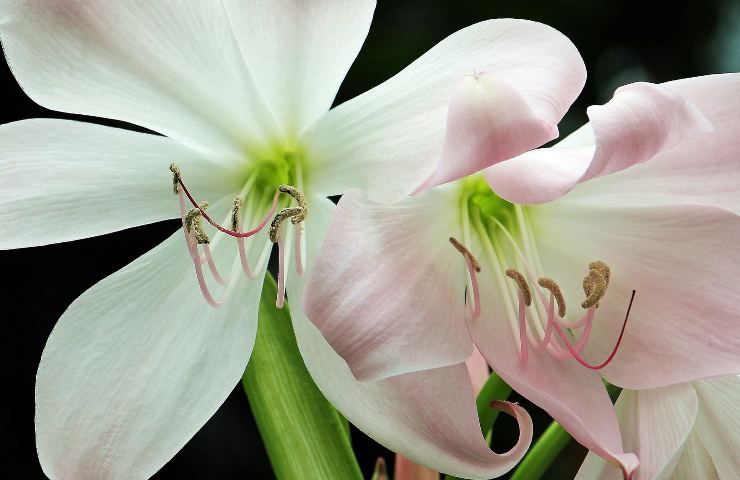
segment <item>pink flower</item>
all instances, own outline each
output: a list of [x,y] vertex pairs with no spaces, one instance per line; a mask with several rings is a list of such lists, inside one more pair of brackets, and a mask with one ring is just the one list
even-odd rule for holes
[[[740,467],[740,457],[736,454],[740,440],[740,412],[737,407],[740,396],[740,379],[735,375],[646,390],[623,390],[616,404],[616,410],[626,447],[631,448],[640,455],[641,465],[635,473],[634,480],[667,479],[705,480],[737,478]],[[597,456],[589,453],[575,480],[598,480],[616,479],[615,471]]]
[[[532,151],[484,170],[493,195],[481,176],[468,177],[387,207],[353,191],[341,199],[303,299],[307,313],[359,380],[375,380],[464,362],[475,344],[494,370],[516,390],[545,409],[580,442],[599,455],[620,465],[627,476],[639,464],[634,455],[624,452],[616,416],[601,378],[628,389],[658,388],[712,376],[740,372],[740,291],[736,288],[740,255],[740,192],[740,96],[740,74],[685,79],[660,85],[634,84],[619,89],[610,103],[588,109],[591,122],[552,148]],[[483,123],[458,130],[455,124],[448,125],[448,135],[465,135]]]

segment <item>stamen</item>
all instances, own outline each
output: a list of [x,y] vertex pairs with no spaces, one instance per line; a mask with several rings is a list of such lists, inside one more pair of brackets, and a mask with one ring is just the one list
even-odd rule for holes
[[449,241],[453,246],[457,250],[464,256],[470,258],[473,267],[476,272],[480,273],[481,269],[480,263],[478,261],[466,247],[454,237],[449,237]]
[[583,288],[587,298],[581,304],[582,308],[587,309],[594,305],[598,307],[598,303],[603,297],[606,291],[607,286],[607,282],[603,276],[596,270],[590,270],[587,276],[583,280]]
[[558,308],[558,315],[562,318],[566,315],[566,306],[561,290],[559,286],[555,281],[547,277],[543,277],[538,280],[538,284],[542,287],[550,291],[552,295],[557,302]]
[[589,263],[589,270],[596,270],[603,277],[606,282],[607,287],[610,279],[610,267],[605,263],[599,260]]
[[294,237],[295,245],[295,250],[296,272],[298,276],[302,275],[304,271],[303,270],[302,245],[302,234],[303,226],[299,224],[294,226],[295,234],[295,239]]
[[210,239],[203,229],[201,218],[203,211],[208,208],[208,202],[202,202],[197,208],[193,208],[188,211],[185,217],[185,226],[187,233],[192,234],[198,244],[206,244],[210,243]]
[[173,191],[176,196],[179,192],[179,185],[181,182],[181,172],[179,167],[175,163],[171,163],[169,168],[173,175]]
[[525,293],[525,290],[520,287],[518,294],[518,317],[520,337],[520,359],[524,364],[528,359],[528,337],[526,327],[526,309],[525,305],[531,304],[531,296],[528,304]]
[[231,221],[231,230],[238,232],[240,223],[240,210],[243,204],[243,200],[240,196],[236,196],[233,201]]
[[576,360],[583,366],[592,370],[600,370],[607,366],[614,358],[621,344],[636,293],[633,289],[625,318],[617,341],[611,353],[605,361],[598,365],[593,365],[587,362],[571,344],[559,324],[555,321],[554,326],[558,334],[565,344],[572,356]]
[[218,283],[222,285],[226,285],[227,281],[221,276],[214,261],[209,244],[205,243],[203,247],[205,254],[206,259],[210,270],[214,278]]
[[525,278],[521,273],[516,270],[510,268],[505,271],[506,276],[507,276],[516,282],[523,296],[524,301],[526,306],[530,306],[532,302],[532,298],[530,289],[528,284]]
[[308,211],[308,204],[303,193],[294,187],[287,185],[282,185],[278,188],[280,192],[285,193],[293,197],[297,201],[298,205],[303,211],[300,215],[296,215],[291,220],[293,224],[297,224],[303,221],[307,217]]
[[281,308],[284,306],[285,294],[285,277],[287,273],[285,266],[285,238],[284,232],[280,231],[277,238],[278,248],[278,287],[277,292],[276,307]]
[[279,240],[280,234],[279,236],[280,228],[282,222],[289,218],[298,216],[303,213],[303,209],[300,207],[291,207],[289,208],[285,208],[278,212],[275,216],[271,223],[268,233],[269,238],[273,243],[277,243]]

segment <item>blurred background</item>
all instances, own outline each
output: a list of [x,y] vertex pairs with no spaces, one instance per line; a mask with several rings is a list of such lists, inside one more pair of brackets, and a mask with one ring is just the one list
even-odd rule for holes
[[[526,1],[442,0],[380,0],[368,39],[341,88],[336,103],[340,103],[388,79],[449,34],[468,25],[491,18],[513,17],[539,21],[551,25],[569,37],[579,49],[590,75],[582,94],[559,128],[564,136],[586,121],[585,107],[608,101],[617,86],[640,80],[657,82],[712,73],[740,71],[740,0],[619,0],[530,0]],[[44,478],[36,457],[34,438],[34,379],[43,346],[58,317],[79,294],[167,238],[178,226],[178,221],[170,221],[76,242],[39,248],[0,252],[1,281],[4,300],[0,316],[6,333],[0,337],[0,372],[2,379],[0,398],[0,461],[20,478]],[[274,479],[244,393],[239,384],[226,403],[186,447],[153,478],[162,479]],[[2,61],[0,76],[2,96],[1,123],[36,117],[73,118],[40,108],[24,95],[13,78],[6,64]],[[572,442],[545,478],[562,479],[573,478],[586,451]],[[361,466],[369,478],[375,458],[382,455],[392,462],[392,454],[354,430],[353,441]],[[514,422],[502,417],[497,424],[495,450],[502,451],[514,443]],[[549,424],[547,415],[520,399],[533,413],[538,434]],[[3,225],[2,229],[21,228],[16,225]]]

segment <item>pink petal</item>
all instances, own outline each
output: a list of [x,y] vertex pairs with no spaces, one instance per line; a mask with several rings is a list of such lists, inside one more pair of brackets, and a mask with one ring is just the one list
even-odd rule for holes
[[633,288],[637,293],[622,345],[611,364],[602,371],[607,380],[620,386],[634,389],[653,388],[740,371],[740,314],[737,307],[740,302],[740,291],[737,287],[740,261],[740,217],[719,208],[693,205],[658,206],[642,208],[556,203],[531,208],[531,221],[537,225],[538,245],[546,274],[558,280],[571,305],[582,300],[581,279],[590,261],[602,260],[611,267],[611,277],[606,295],[600,303],[590,341],[586,345],[585,356],[596,361],[604,358],[612,348],[621,328],[630,294]]
[[[658,389],[639,391],[623,390],[616,404],[616,409],[620,424],[625,447],[637,453],[640,459],[640,465],[631,480],[652,480],[658,478],[669,478],[680,457],[694,425],[697,414],[698,402],[696,393],[689,383]],[[593,454],[588,455],[575,480],[594,480],[621,479],[622,476],[618,468],[608,464]]]
[[610,102],[602,106],[591,106],[588,111],[594,138],[593,144],[569,148],[567,142],[560,148],[549,148],[526,153],[508,162],[492,167],[485,172],[486,179],[497,194],[510,201],[522,204],[544,203],[562,196],[578,184],[597,177],[626,169],[634,165],[648,161],[660,152],[668,150],[686,140],[710,131],[711,124],[697,108],[683,97],[663,86],[645,83],[634,83],[618,89]]
[[467,76],[461,80],[453,90],[447,115],[445,139],[437,169],[416,191],[421,191],[468,175],[537,147],[557,137],[557,126],[537,116],[525,99],[517,90],[494,75],[486,72]]
[[473,352],[466,362],[466,363],[473,387],[475,393],[478,394],[488,379],[490,375],[488,364],[487,362],[478,349],[474,347]]
[[310,128],[305,137],[312,153],[312,169],[316,167],[316,191],[326,195],[340,194],[351,188],[359,188],[375,200],[390,201],[402,198],[412,192],[433,172],[440,161],[444,141],[449,102],[455,85],[475,71],[485,72],[499,84],[506,84],[515,89],[536,116],[552,126],[557,124],[583,87],[586,74],[582,59],[574,45],[560,32],[539,23],[514,19],[495,19],[472,25],[449,36],[394,77],[371,90],[333,109]]
[[723,74],[685,79],[663,84],[664,88],[685,98],[697,107],[713,125],[713,131],[689,139],[670,149],[660,153],[648,162],[620,172],[581,185],[563,199],[572,202],[606,205],[639,206],[673,204],[698,204],[716,206],[740,213],[740,196],[737,189],[740,184],[740,134],[740,96],[736,94],[740,89],[740,74]]
[[526,363],[519,359],[519,331],[515,331],[507,316],[507,305],[498,293],[500,288],[490,269],[484,268],[481,273],[482,295],[482,316],[469,322],[477,346],[496,374],[500,376],[516,391],[545,410],[579,442],[591,450],[613,462],[622,464],[628,470],[634,469],[638,462],[634,455],[623,453],[620,434],[614,409],[600,376],[596,373],[583,367],[572,359],[558,360],[546,352],[531,348]]
[[[435,470],[466,478],[490,478],[502,475],[514,467],[526,452],[532,440],[532,421],[521,407],[505,405],[498,408],[507,408],[515,413],[520,432],[519,442],[508,452],[500,455],[491,451],[483,438],[477,413],[473,391],[466,366],[462,363],[441,368],[400,375],[379,381],[360,382],[356,380],[345,362],[324,339],[321,333],[303,313],[299,299],[304,297],[306,275],[289,277],[287,285],[292,319],[296,333],[297,341],[307,367],[316,383],[330,402],[354,425],[390,450],[398,452],[412,461]],[[309,269],[314,268],[313,262],[319,253],[319,245],[329,226],[329,218],[333,205],[327,200],[313,198],[306,226],[306,255]]]
[[390,208],[371,201],[354,190],[343,196],[334,215],[325,240],[312,270],[304,301],[305,311],[331,345],[347,362],[356,378],[365,380],[382,378],[402,373],[465,362],[472,350],[472,343],[465,324],[465,303],[466,267],[464,257],[449,244],[449,237],[457,234],[458,228],[452,192],[448,189],[429,192],[421,198],[412,197]]

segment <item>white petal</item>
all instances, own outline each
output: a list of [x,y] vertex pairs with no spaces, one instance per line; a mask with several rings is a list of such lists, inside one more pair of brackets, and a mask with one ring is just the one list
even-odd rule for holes
[[[462,363],[457,365],[397,376],[377,382],[357,382],[343,359],[336,354],[323,338],[320,332],[305,316],[299,305],[306,277],[294,276],[287,281],[292,300],[290,306],[298,344],[309,371],[322,392],[349,421],[384,446],[403,455],[415,462],[441,471],[468,478],[488,478],[501,475],[513,467],[525,452],[531,439],[531,421],[522,408],[518,412],[521,438],[514,450],[502,456],[491,451],[483,439],[476,411],[472,386],[466,365]],[[328,226],[330,213],[333,207],[329,201],[312,200],[312,208],[307,221],[307,253],[309,260],[317,254],[320,242]]]
[[[640,460],[640,465],[633,475],[633,480],[669,479],[682,453],[684,445],[694,425],[698,406],[697,396],[690,384],[683,384],[651,390],[636,391],[624,390],[616,403],[616,410],[620,425],[625,450],[635,452]],[[622,473],[617,467],[608,464],[593,453],[589,453],[576,478],[578,480],[596,479],[605,480],[622,480]]]
[[150,477],[184,445],[218,408],[238,382],[250,356],[256,333],[258,303],[263,279],[245,280],[235,254],[236,246],[213,242],[214,256],[225,274],[238,275],[240,279],[223,307],[211,308],[201,296],[182,234],[179,230],[166,241],[128,266],[92,287],[72,304],[56,325],[45,348],[37,376],[36,397],[36,427],[39,458],[44,471],[51,479],[144,479]]
[[[725,74],[684,79],[662,84],[664,88],[683,97],[697,107],[713,126],[713,131],[688,140],[658,155],[646,163],[580,185],[562,200],[568,202],[606,205],[637,206],[676,204],[697,204],[717,206],[740,214],[740,196],[737,189],[740,181],[740,98],[737,94],[740,89],[740,74]],[[593,134],[588,125],[556,146],[567,148],[589,145],[593,145]]]
[[225,4],[238,44],[262,95],[283,127],[290,133],[297,134],[329,110],[341,82],[360,49],[368,32],[376,2],[372,0],[262,0],[256,1],[226,0]]
[[0,221],[6,227],[0,241],[0,249],[35,246],[84,238],[179,216],[178,201],[172,190],[172,174],[168,168],[170,163],[177,162],[184,170],[194,189],[208,198],[221,198],[233,185],[232,177],[194,152],[165,137],[65,120],[35,119],[0,125]]
[[736,376],[725,377],[694,382],[700,403],[699,414],[696,424],[696,430],[711,459],[720,478],[733,478],[740,473],[740,457],[737,453],[740,442],[740,413],[737,408],[740,401],[740,379]]
[[[707,449],[698,435],[690,435],[686,444],[681,458],[673,472],[671,480],[695,480],[699,479],[706,480],[720,480],[719,476]],[[731,476],[722,478],[733,478]],[[733,473],[737,473],[736,469]]]
[[307,133],[321,181],[316,188],[326,194],[338,194],[352,187],[361,189],[377,200],[388,201],[410,193],[430,174],[439,161],[444,142],[448,103],[454,86],[471,73],[483,72],[515,88],[535,116],[552,125],[556,125],[581,89],[585,79],[585,69],[578,51],[568,39],[552,28],[533,22],[509,19],[482,22],[459,31],[445,39],[393,78],[368,92],[335,108]]
[[251,138],[263,138],[276,129],[245,66],[222,4],[216,1],[160,2],[89,0],[74,1],[52,0],[8,0],[3,2],[0,14],[0,32],[6,57],[18,81],[29,96],[44,107],[60,111],[111,118],[137,124],[179,140],[184,144],[234,157],[241,157]]

